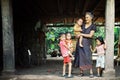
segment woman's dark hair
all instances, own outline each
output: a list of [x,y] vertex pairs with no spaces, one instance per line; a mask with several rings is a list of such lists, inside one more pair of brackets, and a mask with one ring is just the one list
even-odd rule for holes
[[105,44],[103,38],[103,37],[100,36],[95,39],[98,40],[102,43],[100,44]]

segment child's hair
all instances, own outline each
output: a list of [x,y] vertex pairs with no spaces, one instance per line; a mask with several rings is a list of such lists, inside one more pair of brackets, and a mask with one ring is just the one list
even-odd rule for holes
[[100,44],[105,44],[103,38],[103,37],[100,36],[95,39],[98,40],[102,43]]
[[64,33],[59,33],[58,43],[59,41],[60,43],[60,37],[63,37],[61,36],[66,34]]
[[60,37],[63,35],[65,35],[65,33],[60,33],[59,36]]
[[71,34],[70,32],[66,32],[66,36],[68,34],[72,35]]
[[81,19],[82,20],[84,19],[81,17],[79,18],[77,18],[76,23]]

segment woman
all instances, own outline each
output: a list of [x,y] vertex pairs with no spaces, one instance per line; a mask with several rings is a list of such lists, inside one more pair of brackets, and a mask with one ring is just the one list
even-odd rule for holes
[[85,24],[83,24],[82,28],[82,32],[79,36],[78,34],[77,37],[78,39],[81,35],[83,37],[82,42],[83,47],[80,47],[79,44],[79,39],[76,46],[76,50],[74,64],[75,66],[80,68],[80,75],[83,76],[83,74],[84,76],[83,71],[86,70],[90,69],[90,77],[93,77],[92,64],[92,58],[91,60],[92,56],[92,53],[90,47],[90,46],[92,42],[92,38],[95,32],[96,28],[96,27],[93,23],[92,21],[93,17],[93,16],[90,12],[86,12],[85,17]]

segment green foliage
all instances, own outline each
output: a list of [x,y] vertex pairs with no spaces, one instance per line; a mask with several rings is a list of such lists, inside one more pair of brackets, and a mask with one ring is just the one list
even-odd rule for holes
[[[55,49],[59,49],[58,42],[59,44],[59,34],[62,33],[70,32],[72,35],[73,36],[74,35],[73,32],[73,27],[71,27],[73,26],[69,27],[65,26],[67,27],[51,27],[47,28],[49,29],[49,32],[46,33],[47,38],[46,36],[47,49],[48,53],[49,53],[55,50]],[[99,36],[103,36],[101,37],[105,38],[105,27],[103,26],[97,26],[97,31],[95,33],[94,38],[98,37]],[[114,28],[115,36],[115,41],[114,45],[115,49],[116,50],[118,42],[119,36],[120,38],[120,28],[116,27]],[[93,41],[93,47],[95,45],[95,41]]]
[[101,36],[104,38],[105,36],[105,29],[106,28],[97,26],[96,31],[94,36],[96,37]]
[[120,28],[119,27],[115,27],[114,30],[115,37],[115,41],[118,40],[120,35],[118,34],[120,34],[119,30],[120,32]]
[[48,40],[55,41],[55,35],[53,31],[48,32],[46,33],[47,39]]
[[118,44],[120,37],[120,27],[116,26],[114,29],[115,38],[113,39],[115,39],[114,46],[115,50],[114,48],[114,54],[117,55],[118,49]]
[[64,33],[69,32],[73,35],[73,27],[49,27],[48,30],[49,28],[49,32],[46,33],[47,39],[46,37],[47,49],[48,53],[50,53],[56,49],[59,49],[58,42],[59,44],[59,37],[60,33]]

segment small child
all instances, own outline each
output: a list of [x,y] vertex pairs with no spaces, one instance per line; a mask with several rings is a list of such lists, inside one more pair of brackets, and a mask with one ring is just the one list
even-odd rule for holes
[[[74,26],[74,32],[75,36],[80,35],[81,31],[82,33],[82,28],[81,27],[83,23],[83,21],[81,17],[80,19],[78,19],[76,24]],[[83,47],[82,42],[82,38],[84,37],[80,36],[79,39],[79,43],[80,47]]]
[[101,73],[104,68],[105,62],[104,57],[106,46],[102,37],[97,37],[96,40],[96,46],[94,50],[93,51],[93,52],[97,51],[98,56],[96,62],[97,72],[97,76],[100,77],[101,75]]
[[70,33],[66,33],[66,43],[69,49],[68,51],[69,55],[72,57],[73,60],[73,54],[72,56],[73,50],[73,44],[71,38],[71,34]]
[[[61,34],[60,37],[60,43],[59,44],[61,53],[64,59],[63,63],[64,61],[63,68],[63,77],[73,78],[72,77],[74,76],[71,75],[72,65],[70,56],[68,52],[69,52],[70,48],[69,49],[66,43],[66,35],[65,34]],[[66,67],[68,63],[69,68],[68,69],[68,76],[66,76]]]

